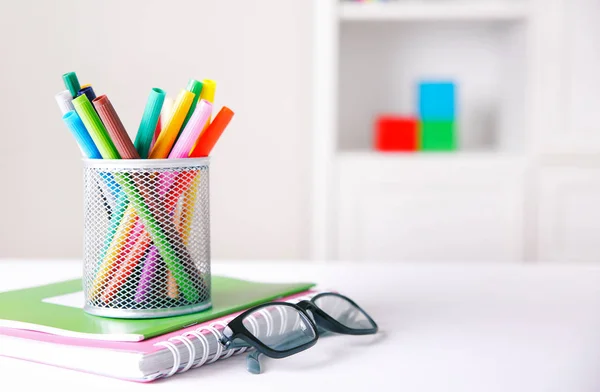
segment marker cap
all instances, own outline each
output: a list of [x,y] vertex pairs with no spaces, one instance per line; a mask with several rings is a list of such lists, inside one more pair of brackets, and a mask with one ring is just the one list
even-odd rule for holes
[[72,97],[75,98],[81,87],[76,74],[75,72],[69,72],[64,74],[63,75],[63,79],[65,86],[69,91],[70,92]]
[[96,95],[92,87],[90,86],[85,87],[81,88],[77,94],[77,96],[84,94],[87,96],[89,101],[92,102],[95,98],[96,100]]
[[61,92],[60,92],[55,95],[56,100],[60,110],[63,115],[73,110],[74,110],[74,105],[73,107],[72,100],[73,98],[69,90],[65,90]]

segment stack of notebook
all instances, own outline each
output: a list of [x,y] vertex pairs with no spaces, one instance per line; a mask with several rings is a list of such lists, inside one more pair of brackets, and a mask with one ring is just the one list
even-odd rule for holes
[[226,323],[247,308],[274,300],[296,302],[310,297],[316,293],[310,290],[315,285],[308,283],[274,284],[258,283],[218,276],[212,276],[212,298],[213,306],[210,310],[181,316],[146,320],[142,319],[130,320],[105,318],[89,315],[82,310],[83,298],[81,279],[73,280],[8,292],[0,293],[0,355],[16,358],[133,381],[146,382],[170,376],[238,354],[246,349],[224,350],[218,340]]

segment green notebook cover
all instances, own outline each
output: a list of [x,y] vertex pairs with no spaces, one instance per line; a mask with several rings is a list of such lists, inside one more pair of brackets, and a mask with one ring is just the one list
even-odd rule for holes
[[29,288],[0,293],[0,327],[26,329],[66,336],[102,340],[127,341],[139,341],[174,331],[187,326],[219,318],[248,308],[266,302],[308,290],[315,285],[311,283],[299,283],[277,284],[254,282],[219,276],[212,276],[212,308],[201,312],[178,316],[153,319],[121,319],[107,318],[90,315],[83,311],[82,279],[77,279]]

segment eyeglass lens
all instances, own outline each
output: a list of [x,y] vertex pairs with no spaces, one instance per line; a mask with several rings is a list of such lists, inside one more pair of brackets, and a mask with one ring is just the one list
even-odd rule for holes
[[246,329],[262,343],[271,349],[277,351],[285,351],[302,345],[310,342],[316,338],[316,332],[306,316],[295,308],[290,306],[280,305],[273,305],[260,308],[246,316],[242,321]]
[[314,302],[318,307],[341,324],[349,328],[357,330],[371,329],[375,327],[363,311],[344,298],[336,295],[322,295],[315,299]]

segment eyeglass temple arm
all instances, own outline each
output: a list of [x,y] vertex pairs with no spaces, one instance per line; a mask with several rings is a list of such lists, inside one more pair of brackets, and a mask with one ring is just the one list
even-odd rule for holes
[[238,338],[234,339],[231,339],[225,336],[221,337],[220,342],[228,349],[235,349],[247,347],[251,347],[253,346],[247,343],[243,340]]

